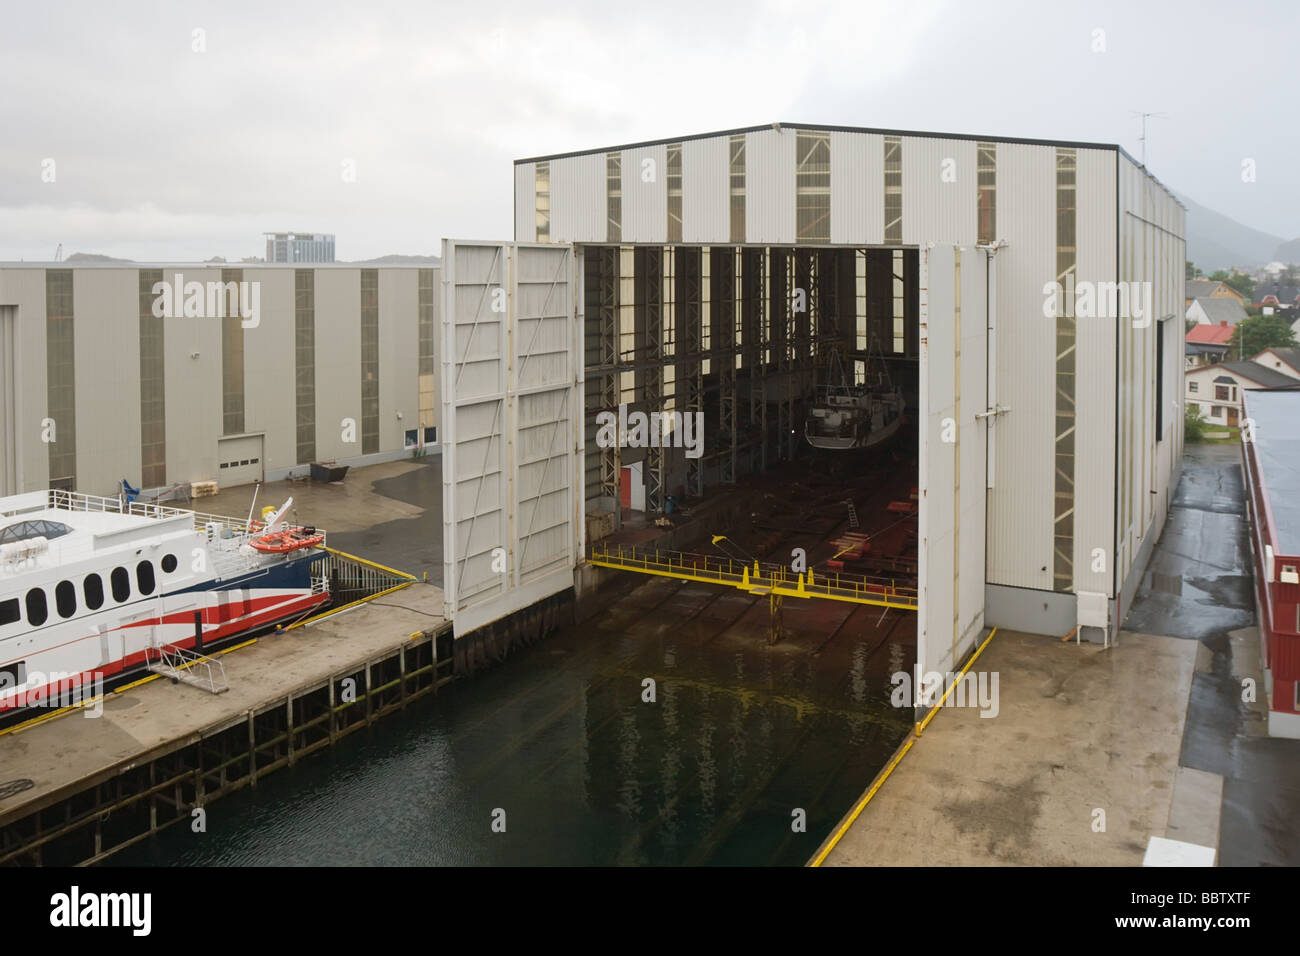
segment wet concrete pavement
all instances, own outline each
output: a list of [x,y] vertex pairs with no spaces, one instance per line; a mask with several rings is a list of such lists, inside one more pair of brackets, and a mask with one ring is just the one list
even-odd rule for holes
[[[1239,449],[1235,444],[1188,445],[1169,518],[1125,627],[1132,630],[1197,641],[1202,645],[1191,689],[1179,766],[1222,777],[1222,800],[1219,827],[1219,866],[1300,865],[1300,741],[1266,736],[1266,709]],[[1255,680],[1257,701],[1243,702],[1243,680]]]

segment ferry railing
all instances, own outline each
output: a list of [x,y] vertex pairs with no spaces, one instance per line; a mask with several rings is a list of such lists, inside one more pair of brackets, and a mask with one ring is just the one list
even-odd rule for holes
[[798,573],[783,565],[758,562],[749,563],[726,557],[657,549],[640,550],[633,546],[596,544],[589,560],[606,566],[683,579],[728,585],[748,590],[768,590],[790,596],[826,598],[915,609],[918,604],[917,589],[899,584],[897,579],[830,571]]

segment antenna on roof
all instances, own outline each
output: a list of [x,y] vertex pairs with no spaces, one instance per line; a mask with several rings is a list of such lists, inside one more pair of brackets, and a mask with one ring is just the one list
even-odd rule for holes
[[63,248],[62,243],[59,243],[56,249],[54,256],[54,262],[61,262],[63,259]]
[[1135,111],[1131,110],[1130,113],[1141,117],[1142,131],[1140,138],[1141,148],[1141,165],[1146,169],[1146,143],[1147,139],[1146,128],[1146,123],[1148,118],[1168,118],[1168,114],[1161,112],[1149,112]]

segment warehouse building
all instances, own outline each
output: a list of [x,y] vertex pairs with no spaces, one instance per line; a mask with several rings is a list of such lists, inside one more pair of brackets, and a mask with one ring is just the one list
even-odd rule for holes
[[117,494],[122,479],[149,492],[213,479],[222,487],[307,473],[313,461],[359,464],[394,459],[437,441],[434,384],[437,268],[180,264],[148,265],[113,263],[81,265],[6,263],[0,270],[0,496],[55,486],[95,494]]
[[[458,575],[489,596],[503,593],[486,569],[486,548],[523,539],[511,526],[529,501],[578,499],[564,522],[569,560],[580,560],[586,525],[612,526],[627,505],[659,513],[672,493],[699,496],[780,461],[801,459],[804,415],[834,351],[860,381],[878,351],[907,392],[918,453],[920,592],[918,660],[941,670],[964,656],[983,627],[998,624],[1037,633],[1065,633],[1081,621],[1115,633],[1163,524],[1181,456],[1184,208],[1148,171],[1115,145],[778,124],[518,160],[515,167],[515,245],[444,244],[444,420],[455,466],[445,507],[457,517],[444,539],[451,615],[459,610]],[[523,392],[512,377],[522,328],[542,325],[571,296],[576,359],[549,384],[584,403],[580,416],[546,418],[569,445],[546,452],[573,456],[577,472],[563,489],[515,489],[484,499],[483,489],[511,471],[495,448],[514,445],[511,428],[535,427],[509,414]],[[704,416],[704,452],[694,458],[672,442],[637,449],[598,441],[598,415],[624,410]],[[536,248],[555,248],[557,255],[533,267],[534,301],[489,330],[493,356],[481,352],[487,294],[508,278]],[[480,390],[469,398],[451,390],[450,379],[483,370]],[[564,348],[565,329],[555,326],[552,350]],[[474,425],[457,437],[454,416]]]

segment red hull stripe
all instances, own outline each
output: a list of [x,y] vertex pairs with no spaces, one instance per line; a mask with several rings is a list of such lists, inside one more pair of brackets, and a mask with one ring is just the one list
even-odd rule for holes
[[[65,695],[72,695],[78,687],[82,688],[81,695],[83,699],[95,690],[94,681],[97,676],[107,678],[145,662],[146,650],[127,655],[123,658],[40,687],[26,690],[0,702],[0,713]],[[300,598],[290,598],[288,604],[278,605],[270,610],[245,619],[228,622],[202,635],[205,642],[225,639],[317,607],[329,598],[327,594],[313,594]],[[189,649],[196,644],[192,635],[184,639],[167,642],[165,646]],[[192,620],[193,610],[175,616],[179,620],[164,619],[162,623],[179,623]],[[242,603],[266,605],[272,601],[284,602],[284,597]],[[132,627],[150,622],[133,622]]]

